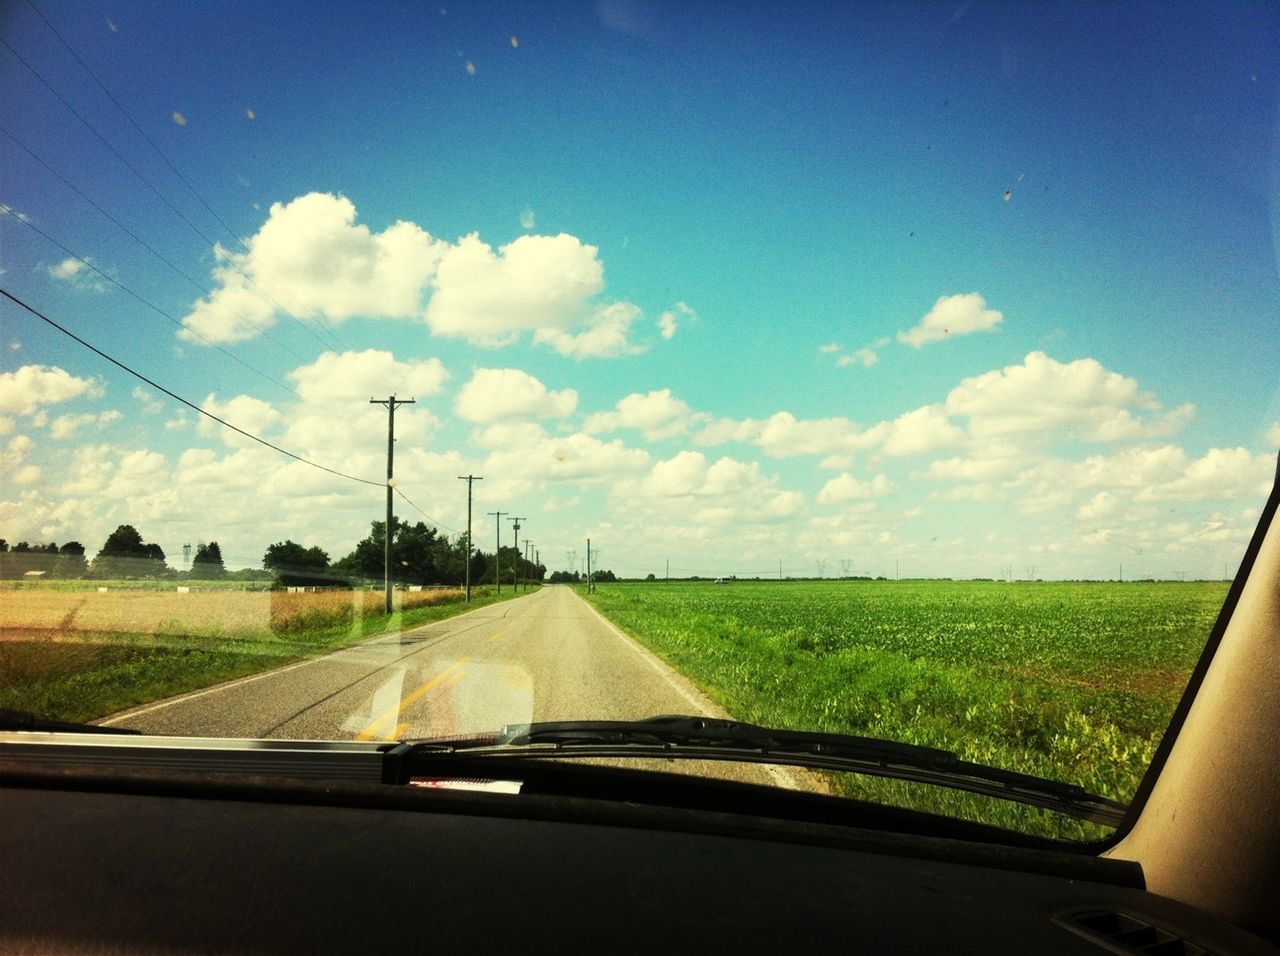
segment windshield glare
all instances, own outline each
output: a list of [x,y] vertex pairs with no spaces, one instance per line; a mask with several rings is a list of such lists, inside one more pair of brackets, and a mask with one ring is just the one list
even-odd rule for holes
[[[187,737],[384,741],[484,733],[507,725],[684,714],[940,747],[965,761],[1066,783],[1124,804],[1147,768],[1227,593],[1271,486],[1280,438],[1276,150],[1279,14],[1268,5],[746,4],[246,4],[33,0],[0,14],[0,625],[0,708]],[[664,761],[661,768],[888,803],[1071,840],[1106,835],[1109,826],[945,787],[836,770],[704,759]]]

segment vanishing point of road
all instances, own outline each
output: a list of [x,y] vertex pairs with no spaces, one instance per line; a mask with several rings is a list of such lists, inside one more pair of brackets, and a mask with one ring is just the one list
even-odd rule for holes
[[[371,639],[336,652],[114,714],[100,723],[128,726],[149,734],[244,738],[389,740],[487,732],[508,724],[579,719],[632,720],[659,715],[682,714],[728,717],[692,684],[618,630],[568,587],[553,586],[410,630]],[[756,766],[704,762],[667,764],[667,769],[796,787],[792,774]]]

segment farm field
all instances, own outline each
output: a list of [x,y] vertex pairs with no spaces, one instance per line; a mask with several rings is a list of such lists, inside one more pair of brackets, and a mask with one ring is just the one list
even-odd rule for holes
[[[1129,801],[1158,743],[1226,595],[1227,582],[1056,583],[829,581],[825,582],[639,583],[601,585],[589,598],[606,616],[689,677],[736,718],[771,726],[873,736],[952,750],[963,759],[1069,782],[1117,800]],[[1036,809],[943,789],[857,775],[831,775],[831,787],[844,795],[911,806],[1062,838],[1085,839],[1105,835],[1106,829]]]
[[477,590],[468,606],[461,590],[443,589],[396,593],[393,614],[385,615],[382,591],[336,591],[301,593],[204,589],[181,593],[171,588],[160,590],[107,586],[106,592],[48,584],[0,590],[0,705],[59,719],[85,722],[120,709],[321,654],[381,633],[421,625],[496,601],[490,589]]

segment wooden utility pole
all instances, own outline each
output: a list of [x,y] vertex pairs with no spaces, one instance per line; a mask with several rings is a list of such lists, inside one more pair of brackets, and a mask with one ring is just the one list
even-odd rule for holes
[[496,511],[487,514],[495,517],[495,522],[497,531],[496,535],[495,556],[495,578],[497,585],[497,594],[500,595],[501,591],[500,558],[500,543],[501,517],[510,513]]
[[468,604],[471,599],[472,590],[471,581],[471,561],[473,552],[472,533],[472,485],[475,480],[483,480],[483,476],[467,475],[469,476],[458,476],[459,480],[464,480],[468,482],[468,513],[466,537],[467,549],[465,564],[465,577],[466,599]]
[[512,516],[508,518],[513,524],[515,539],[514,546],[517,554],[515,568],[513,574],[513,588],[518,594],[518,581],[520,558],[519,533],[521,526],[521,522],[527,516]]
[[397,400],[393,393],[387,400],[370,399],[370,404],[378,404],[386,406],[389,414],[388,428],[387,475],[386,500],[386,521],[384,531],[384,577],[385,611],[388,615],[392,612],[391,552],[394,528],[393,505],[394,482],[393,477],[394,434],[394,409],[399,405],[416,403],[414,399]]

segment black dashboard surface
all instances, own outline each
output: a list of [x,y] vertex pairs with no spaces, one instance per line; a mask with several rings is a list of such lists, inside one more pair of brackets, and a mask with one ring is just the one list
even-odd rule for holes
[[[1104,910],[1139,916],[1218,952],[1271,952],[1264,943],[1193,911],[1124,883],[1085,879],[1069,863],[1056,875],[1042,852],[1011,851],[998,866],[979,865],[963,853],[935,852],[943,841],[926,841],[907,854],[887,852],[871,833],[864,849],[855,835],[837,846],[738,835],[495,815],[99,792],[27,786],[0,790],[0,945],[6,952],[161,951],[353,953],[378,951],[789,952],[836,948],[858,951],[1094,953],[1113,951],[1061,924],[1063,915]],[[1019,868],[1019,853],[1036,862],[1032,873]]]

